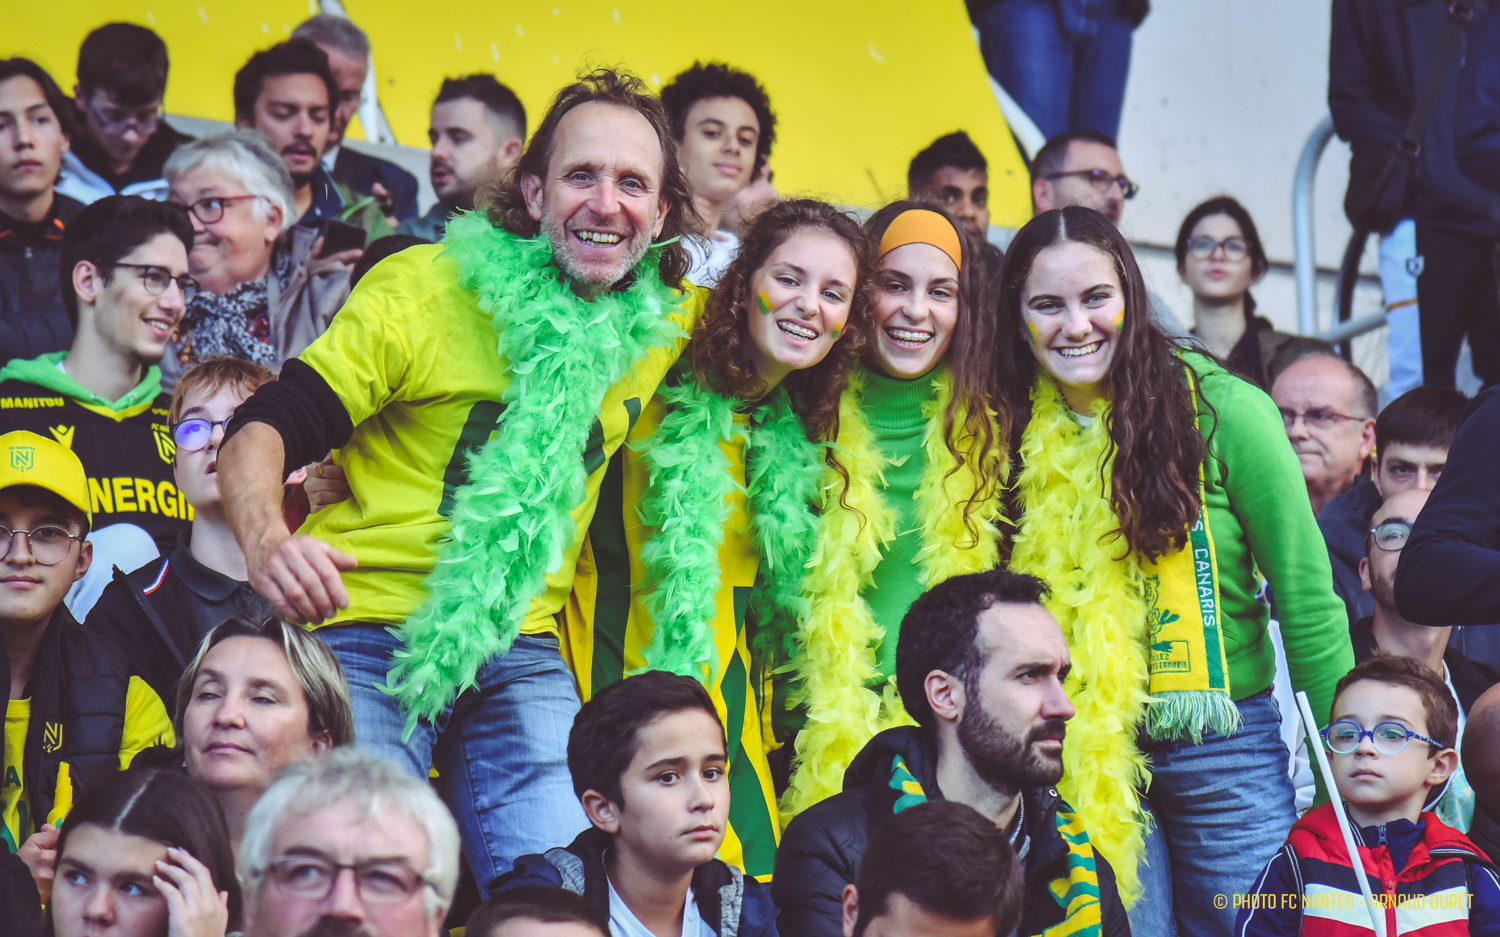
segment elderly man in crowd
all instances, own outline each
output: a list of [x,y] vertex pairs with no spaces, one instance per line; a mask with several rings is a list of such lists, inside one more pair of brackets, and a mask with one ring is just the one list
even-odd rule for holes
[[417,212],[418,181],[412,174],[392,163],[342,145],[349,124],[361,105],[370,61],[370,45],[366,33],[346,17],[323,14],[307,19],[292,32],[292,37],[313,41],[325,54],[338,89],[337,101],[321,161],[323,167],[337,183],[357,196],[374,196],[390,225],[415,217]]
[[244,892],[245,937],[308,937],[312,935],[357,934],[367,937],[438,937],[457,885],[459,856],[458,833],[453,818],[426,782],[411,777],[386,760],[344,747],[282,769],[247,817],[237,865]]
[[1270,394],[1282,416],[1290,442],[1299,459],[1314,513],[1319,514],[1332,499],[1353,488],[1376,444],[1375,426],[1379,400],[1373,384],[1361,370],[1334,354],[1313,351],[1284,368],[1274,383]]
[[438,200],[426,214],[400,222],[397,232],[434,242],[441,241],[449,218],[456,212],[474,210],[474,197],[481,184],[498,181],[520,158],[527,130],[525,108],[512,90],[487,73],[478,73],[464,77],[444,80],[432,109],[429,132],[431,146],[430,179]]
[[[636,77],[601,69],[562,90],[488,213],[450,220],[444,246],[411,246],[374,267],[325,333],[239,408],[217,465],[226,514],[245,553],[251,583],[293,621],[313,622],[348,674],[360,746],[395,758],[420,779],[436,766],[445,798],[458,818],[475,880],[491,883],[519,857],[569,840],[588,824],[572,790],[564,750],[569,726],[579,706],[573,678],[560,653],[555,617],[571,590],[584,529],[591,521],[605,467],[680,352],[703,296],[681,291],[688,260],[676,238],[694,230],[690,198],[662,105]],[[332,448],[354,496],[313,514],[297,536],[288,535],[281,509],[282,480],[291,470],[322,458]]]
[[174,387],[184,368],[199,360],[222,356],[240,358],[278,371],[286,360],[300,353],[325,329],[348,295],[351,266],[361,253],[357,249],[318,258],[319,236],[314,228],[292,225],[296,215],[294,183],[284,164],[259,133],[241,130],[189,143],[175,152],[165,167],[172,201],[189,207],[196,235],[188,264],[202,291],[190,304],[162,362],[164,387]]

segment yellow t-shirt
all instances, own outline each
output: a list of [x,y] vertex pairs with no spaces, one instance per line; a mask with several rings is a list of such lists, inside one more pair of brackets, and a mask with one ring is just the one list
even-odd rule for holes
[[[767,755],[773,743],[765,719],[769,706],[766,662],[752,659],[746,625],[747,606],[758,572],[759,554],[745,492],[744,436],[736,435],[733,441],[721,443],[737,486],[732,492],[720,555],[721,584],[713,623],[720,669],[709,691],[728,736],[731,803],[728,828],[718,857],[762,881],[770,881],[781,830]],[[640,453],[627,445],[612,458],[599,495],[599,506],[577,566],[574,588],[563,613],[563,653],[574,673],[584,701],[621,677],[644,668],[655,625],[647,609],[646,574],[640,551],[654,531],[642,522],[638,509],[647,492],[651,474]],[[668,412],[661,396],[653,396],[629,436],[630,443],[649,438]],[[735,423],[742,430],[749,418],[737,413]]]
[[[333,388],[355,425],[349,443],[333,455],[347,475],[352,497],[311,515],[300,530],[358,559],[359,566],[342,574],[351,604],[325,624],[355,621],[402,622],[427,598],[423,583],[435,564],[439,540],[447,531],[454,492],[466,482],[466,458],[493,437],[511,372],[498,357],[491,319],[479,306],[477,293],[460,288],[458,266],[436,245],[413,247],[381,262],[359,283],[326,332],[299,356]],[[650,352],[604,396],[584,457],[589,473],[586,499],[571,512],[576,524],[584,527],[593,513],[604,468],[687,340],[683,337]],[[546,577],[546,590],[534,599],[519,629],[524,633],[556,632],[554,616],[567,600],[582,540],[581,531],[559,566]],[[672,320],[687,333],[701,312],[706,293],[692,287]]]
[[[11,852],[16,852],[21,844],[41,826],[31,814],[29,797],[23,783],[25,744],[31,713],[31,699],[8,700],[4,731],[4,774],[0,789],[0,835]],[[175,747],[175,735],[164,705],[153,689],[140,678],[132,676],[128,684],[123,727],[118,756],[121,770],[127,769],[139,751],[157,745]],[[59,765],[52,810],[44,821],[58,827],[71,808],[73,793],[69,763],[63,760]]]

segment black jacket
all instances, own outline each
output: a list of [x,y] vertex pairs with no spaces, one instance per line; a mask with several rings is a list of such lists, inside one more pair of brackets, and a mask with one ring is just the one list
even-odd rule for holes
[[[1445,651],[1443,660],[1463,711],[1466,715],[1483,693],[1500,681],[1500,674],[1486,665],[1469,659],[1456,649],[1449,646]],[[1367,617],[1358,621],[1352,629],[1351,638],[1356,664],[1372,656],[1376,649],[1373,633],[1373,618]]]
[[[21,778],[30,806],[30,826],[39,830],[55,804],[60,766],[65,762],[74,793],[98,777],[120,770],[122,740],[125,736],[131,674],[123,654],[107,642],[87,632],[62,604],[58,606],[41,644],[25,694],[30,701],[30,716],[25,741]],[[0,659],[0,686],[9,700],[9,661]],[[0,776],[4,776],[4,752],[0,749]],[[169,727],[164,723],[160,727],[164,736]]]
[[60,245],[63,232],[83,207],[78,201],[55,193],[53,207],[42,223],[27,224],[0,214],[0,348],[5,359],[29,358],[70,348],[74,332],[61,299],[59,275]]
[[1500,623],[1500,386],[1483,392],[1471,402],[1450,449],[1445,469],[1414,525],[1396,572],[1395,590],[1398,609],[1405,620],[1426,625],[1471,625]]
[[[591,827],[578,835],[570,845],[518,858],[512,870],[497,878],[488,890],[491,895],[522,886],[560,887],[580,895],[608,916],[609,910],[609,883],[603,858],[611,843],[611,836],[596,828]],[[777,937],[777,910],[764,886],[726,863],[714,858],[693,872],[691,886],[700,916],[720,937]]]
[[1231,350],[1225,362],[1231,369],[1269,394],[1273,383],[1281,371],[1303,354],[1316,351],[1333,352],[1332,346],[1320,339],[1278,332],[1266,317],[1247,313],[1247,330]]
[[[195,138],[174,129],[166,120],[158,121],[157,128],[125,172],[117,175],[111,169],[111,158],[87,131],[77,133],[71,141],[71,150],[83,165],[117,192],[135,183],[163,179],[165,162],[176,149]],[[83,126],[81,113],[78,125]]]
[[132,672],[146,681],[166,703],[169,711],[175,711],[175,685],[196,652],[201,640],[211,629],[230,616],[242,613],[255,615],[270,613],[273,607],[246,582],[235,580],[201,564],[190,553],[191,528],[180,532],[175,550],[127,574],[118,568],[87,616],[86,629],[124,650]]
[[[1418,88],[1428,72],[1448,10],[1448,0],[1333,0],[1328,102],[1339,138],[1352,143],[1371,141],[1392,145],[1400,138],[1413,109]],[[1457,105],[1460,68],[1451,67],[1422,141],[1421,152],[1412,173],[1405,213],[1418,221],[1481,237],[1500,237],[1500,198],[1476,185],[1459,171],[1456,151]],[[1488,1],[1480,0],[1471,30],[1480,30],[1491,13]],[[1472,44],[1460,58],[1473,55]],[[1472,31],[1464,41],[1472,43]]]
[[417,216],[418,181],[411,173],[388,161],[356,151],[345,145],[339,148],[332,173],[333,179],[362,195],[370,195],[375,182],[382,184],[388,192],[395,196],[395,215],[400,222]]
[[1366,556],[1365,542],[1371,518],[1384,500],[1371,479],[1360,477],[1352,488],[1327,502],[1316,520],[1327,545],[1333,573],[1334,591],[1345,604],[1351,625],[1360,619],[1374,614],[1375,604],[1373,595],[1364,590],[1358,571],[1360,560]]
[[[781,912],[781,930],[796,937],[840,937],[842,933],[842,890],[853,881],[873,828],[894,813],[900,793],[891,783],[897,757],[928,797],[941,798],[936,782],[936,755],[922,730],[910,726],[883,731],[868,743],[846,771],[843,792],[808,808],[789,823],[778,850],[771,894]],[[1017,935],[1035,937],[1064,922],[1065,910],[1049,888],[1054,882],[1067,889],[1070,851],[1058,828],[1072,819],[1072,811],[1053,788],[1023,791],[1024,837],[1017,845],[1024,869],[1023,917]],[[1101,937],[1129,937],[1130,930],[1111,867],[1101,854],[1092,853],[1102,922]]]
[[1457,113],[1457,162],[1471,181],[1495,193],[1500,193],[1500,15],[1492,15],[1472,28],[1469,53],[1461,75]]

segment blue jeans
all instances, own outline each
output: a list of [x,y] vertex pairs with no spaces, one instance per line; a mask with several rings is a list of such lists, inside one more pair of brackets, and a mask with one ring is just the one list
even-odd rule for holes
[[510,869],[517,857],[568,844],[589,823],[573,791],[566,761],[566,743],[579,703],[571,673],[560,656],[556,636],[519,635],[507,655],[492,657],[477,674],[477,688],[463,692],[435,723],[420,722],[406,744],[400,740],[407,720],[396,699],[375,687],[385,682],[399,639],[379,624],[360,623],[320,629],[317,633],[339,658],[348,679],[358,748],[392,759],[422,779],[437,768],[439,790],[458,822],[466,857],[483,894],[494,878]]
[[[1174,933],[1189,937],[1231,937],[1236,913],[1232,896],[1247,893],[1262,869],[1278,850],[1296,817],[1293,787],[1288,774],[1289,753],[1281,737],[1279,708],[1268,691],[1237,702],[1243,726],[1230,737],[1208,732],[1202,743],[1141,741],[1151,762],[1152,780],[1145,805],[1155,818],[1141,871],[1144,894],[1130,914],[1133,932],[1168,937]],[[1225,895],[1225,908],[1216,907],[1215,895]]]
[[976,20],[984,60],[991,74],[1049,139],[1069,130],[1092,130],[1117,137],[1131,50],[1132,23],[1117,11],[1117,0],[1000,0],[981,12]]

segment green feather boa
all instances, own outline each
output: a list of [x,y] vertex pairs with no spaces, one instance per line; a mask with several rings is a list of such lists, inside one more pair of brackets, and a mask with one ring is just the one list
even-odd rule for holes
[[740,433],[745,437],[746,491],[761,562],[749,609],[757,621],[756,652],[778,654],[791,638],[808,605],[801,588],[803,572],[814,548],[818,526],[809,506],[817,493],[824,447],[809,440],[784,388],[778,388],[752,409],[748,430],[737,430],[733,418],[738,401],[701,386],[690,374],[682,373],[677,381],[659,391],[670,408],[658,429],[640,445],[651,478],[641,510],[643,520],[656,531],[641,550],[650,590],[646,607],[655,625],[650,646],[645,653],[648,668],[692,676],[712,686],[719,670],[712,622],[722,586],[720,556],[729,510],[728,500],[736,486],[723,445]]
[[482,214],[467,214],[448,222],[444,253],[457,261],[461,287],[477,292],[479,308],[490,315],[497,338],[498,366],[508,367],[513,381],[501,397],[505,406],[495,435],[468,463],[468,483],[456,490],[450,533],[440,547],[438,564],[425,582],[430,597],[400,628],[406,647],[398,652],[386,682],[408,713],[407,736],[420,719],[435,719],[459,693],[473,686],[480,667],[494,655],[507,653],[532,600],[546,589],[546,576],[559,567],[578,530],[570,513],[585,500],[588,482],[581,455],[605,393],[653,348],[668,345],[683,332],[668,319],[679,295],[662,283],[657,269],[660,247],[651,249],[636,267],[631,287],[585,302],[576,296],[553,262],[553,248],[545,237],[522,239],[492,226]]

